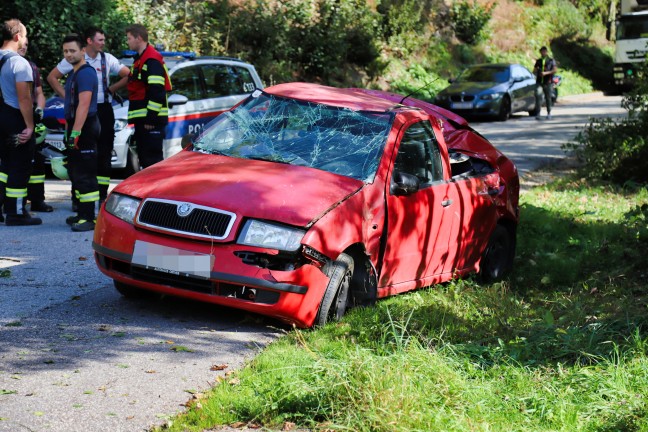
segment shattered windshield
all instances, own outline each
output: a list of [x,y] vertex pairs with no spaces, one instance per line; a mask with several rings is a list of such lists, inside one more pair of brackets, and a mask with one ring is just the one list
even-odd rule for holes
[[261,92],[257,92],[234,110],[220,114],[194,143],[194,151],[248,159],[263,160],[315,168],[372,183],[391,126],[392,114],[359,111],[278,97]]

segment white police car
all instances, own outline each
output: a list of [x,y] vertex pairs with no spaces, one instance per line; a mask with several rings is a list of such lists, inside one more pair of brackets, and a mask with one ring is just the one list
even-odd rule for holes
[[[169,122],[164,143],[164,158],[169,157],[181,150],[181,138],[190,133],[198,133],[216,116],[234,106],[255,90],[264,87],[253,65],[234,58],[222,57],[196,57],[195,53],[173,52],[161,52],[169,72],[173,88],[168,97],[169,113]],[[124,100],[123,104],[113,101],[115,117],[115,137],[111,168],[121,170],[127,175],[139,170],[139,162],[134,148],[130,146],[133,127],[127,122],[128,101]],[[59,97],[48,99],[45,111],[45,117],[55,117],[59,122],[50,121],[45,123],[49,130],[45,141],[56,148],[63,149],[63,100]],[[119,60],[128,67],[132,64],[134,52],[125,51],[124,55],[129,56]],[[126,96],[125,88],[121,90],[120,95]]]

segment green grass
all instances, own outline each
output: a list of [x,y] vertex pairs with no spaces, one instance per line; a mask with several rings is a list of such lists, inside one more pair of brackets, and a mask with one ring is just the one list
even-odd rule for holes
[[383,300],[371,308],[353,310],[342,322],[314,331],[290,331],[235,374],[227,377],[192,408],[171,422],[172,431],[203,430],[217,425],[244,422],[280,430],[285,421],[316,430],[391,431],[475,430],[480,431],[648,431],[648,311],[646,254],[648,243],[648,189],[626,190],[604,184],[591,185],[579,180],[564,180],[522,195],[516,269],[508,281],[484,286],[473,280],[458,281]]

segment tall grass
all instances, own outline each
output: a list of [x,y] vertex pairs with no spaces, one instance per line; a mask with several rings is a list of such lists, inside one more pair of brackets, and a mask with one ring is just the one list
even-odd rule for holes
[[628,190],[574,180],[536,189],[523,196],[516,268],[509,281],[484,286],[473,280],[462,280],[380,301],[375,307],[353,310],[342,322],[314,331],[291,330],[240,371],[220,382],[200,404],[174,420],[170,430],[199,430],[242,421],[280,430],[288,422],[316,430],[395,431],[473,430],[484,431],[648,431],[648,350],[645,252],[648,241],[646,222],[632,210],[648,204],[647,189]]

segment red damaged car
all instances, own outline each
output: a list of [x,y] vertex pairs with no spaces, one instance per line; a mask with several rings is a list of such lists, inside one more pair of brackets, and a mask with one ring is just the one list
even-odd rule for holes
[[395,94],[363,89],[341,89],[303,83],[288,83],[257,91],[230,111],[218,116],[184,151],[125,180],[114,189],[99,213],[93,243],[97,264],[124,296],[135,296],[151,291],[208,302],[268,315],[304,328],[341,318],[348,306],[372,304],[376,299],[478,272],[486,280],[500,279],[512,266],[516,242],[519,184],[516,166],[458,116],[425,102]]

